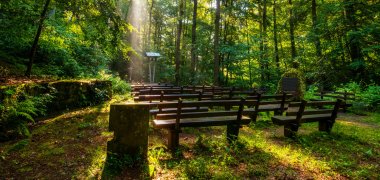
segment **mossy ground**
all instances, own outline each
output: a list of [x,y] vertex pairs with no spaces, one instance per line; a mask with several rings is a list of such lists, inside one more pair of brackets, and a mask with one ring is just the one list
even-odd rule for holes
[[[0,178],[60,179],[117,178],[125,179],[142,178],[165,179],[181,178],[190,179],[261,179],[273,178],[328,179],[352,179],[363,178],[376,179],[380,178],[378,171],[380,167],[380,134],[378,130],[380,126],[380,114],[371,114],[367,116],[358,116],[350,114],[340,114],[331,134],[318,132],[316,123],[305,124],[301,127],[297,138],[293,140],[283,137],[282,127],[273,125],[266,114],[262,114],[258,122],[242,128],[239,135],[239,141],[232,145],[227,145],[225,138],[226,127],[199,128],[195,129],[186,128],[181,135],[180,148],[176,153],[170,153],[165,146],[165,130],[150,129],[148,160],[147,164],[137,167],[128,166],[117,170],[105,169],[107,149],[106,142],[113,137],[108,131],[108,110],[110,102],[99,106],[68,112],[46,120],[37,124],[33,128],[31,138],[4,143],[0,143]],[[117,163],[113,167],[124,164],[119,161],[111,161],[107,163]]]

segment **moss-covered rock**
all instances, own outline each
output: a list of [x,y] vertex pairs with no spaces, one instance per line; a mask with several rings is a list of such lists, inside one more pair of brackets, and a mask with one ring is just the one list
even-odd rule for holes
[[283,78],[297,78],[299,81],[296,88],[297,89],[295,93],[294,91],[294,100],[299,100],[303,99],[306,87],[305,82],[305,81],[304,77],[300,71],[294,68],[293,68],[291,69],[290,69],[281,76],[281,78],[278,83],[277,89],[277,93],[281,93],[283,88],[282,89],[282,84]]

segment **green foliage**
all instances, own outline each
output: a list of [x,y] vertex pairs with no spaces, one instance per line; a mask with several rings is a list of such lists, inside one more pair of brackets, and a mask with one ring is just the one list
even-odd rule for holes
[[51,102],[52,98],[51,94],[45,94],[38,96],[34,96],[34,97],[26,95],[25,92],[21,91],[18,89],[9,89],[4,92],[9,96],[4,102],[0,103],[0,124],[1,130],[0,139],[7,139],[7,136],[17,133],[21,136],[31,136],[28,128],[28,124],[35,122],[34,118],[45,115],[47,107],[46,108],[47,103]]
[[[124,6],[130,2],[121,2],[117,4],[111,0],[88,2],[76,1],[72,0],[68,1],[57,0],[50,3],[48,10],[48,16],[44,22],[44,27],[41,35],[39,39],[39,46],[36,53],[35,64],[32,74],[41,75],[50,75],[62,77],[87,77],[96,75],[99,70],[107,68],[107,63],[118,58],[123,59],[127,59],[127,53],[118,53],[125,51],[130,51],[130,47],[120,39],[132,28],[121,18],[126,11],[125,7],[119,11],[117,5]],[[1,57],[0,61],[6,61],[18,66],[24,66],[26,58],[28,59],[30,49],[36,33],[41,12],[45,1],[41,0],[34,1],[28,0],[8,0],[0,3],[0,43],[0,51]]]
[[184,172],[187,178],[192,179],[209,179],[213,176],[212,175],[209,171],[207,163],[202,157],[201,157],[194,160],[193,160],[184,164],[183,164],[185,168],[184,167]]
[[353,101],[353,111],[360,114],[364,113],[360,111],[376,111],[380,110],[380,86],[376,85],[370,85],[364,88],[361,87],[358,83],[352,82],[341,86],[336,89],[339,91],[345,92],[343,91],[351,92],[355,93],[355,101]]
[[112,88],[113,94],[125,95],[126,93],[130,92],[132,88],[131,88],[130,84],[129,84],[124,80],[123,80],[118,76],[110,74],[106,74],[105,71],[101,71],[103,72],[100,72],[97,78],[103,80],[107,80],[112,82]]
[[277,88],[277,93],[280,93],[282,90],[282,80],[284,77],[293,78],[298,78],[298,83],[297,90],[294,95],[297,100],[305,98],[304,97],[304,96],[306,88],[304,77],[298,69],[292,68],[284,73],[278,83]]
[[[341,92],[345,92],[354,93],[355,95],[355,99],[354,101],[350,100],[349,102],[353,104],[353,106],[351,109],[354,113],[358,114],[362,114],[366,112],[377,111],[379,111],[380,105],[380,86],[373,84],[365,87],[361,87],[361,85],[355,82],[351,82],[346,84],[342,84],[334,88],[335,90],[336,91]],[[312,99],[317,91],[317,87],[315,86],[310,86],[310,87],[305,96],[306,99]]]

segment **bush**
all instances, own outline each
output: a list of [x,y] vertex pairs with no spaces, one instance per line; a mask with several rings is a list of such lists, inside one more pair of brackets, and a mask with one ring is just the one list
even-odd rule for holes
[[355,82],[350,82],[352,83],[345,84],[335,89],[338,91],[344,91],[351,92],[355,93],[355,97],[356,99],[353,103],[352,111],[353,110],[355,114],[356,113],[363,113],[359,111],[379,111],[380,109],[380,86],[373,84],[363,88],[361,88],[359,84]]
[[20,93],[16,90],[9,89],[5,91],[5,94],[9,96],[4,102],[0,103],[0,140],[6,140],[13,136],[17,134],[21,136],[31,136],[28,127],[28,123],[34,123],[36,117],[45,115],[47,109],[46,104],[49,102],[51,102],[52,96],[48,94],[33,97],[27,95],[23,93]]
[[122,80],[119,76],[108,74],[107,74],[103,71],[99,73],[98,78],[99,79],[104,80],[108,80],[112,82],[112,88],[113,94],[116,94],[123,95],[131,91],[131,86],[126,81]]
[[370,85],[372,86],[368,86],[367,89],[366,89],[359,94],[358,94],[361,104],[362,102],[367,111],[379,111],[380,105],[380,86]]

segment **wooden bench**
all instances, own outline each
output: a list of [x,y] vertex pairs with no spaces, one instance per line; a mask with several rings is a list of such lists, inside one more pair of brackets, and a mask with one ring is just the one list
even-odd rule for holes
[[[200,92],[196,94],[164,94],[162,91],[160,95],[138,95],[140,96],[134,98],[135,102],[142,101],[149,101],[151,104],[154,100],[155,101],[157,105],[157,100],[158,102],[171,101],[178,101],[179,98],[184,99],[201,101],[206,99],[212,99],[212,95],[210,94],[204,94]],[[172,108],[163,108],[159,106],[158,108],[153,108],[150,110],[150,114],[155,118],[157,114],[168,113],[176,113],[177,111],[176,107]],[[208,111],[208,107],[203,107],[197,108],[191,107],[181,108],[182,113],[183,112],[206,112]],[[153,102],[152,107],[157,107]]]
[[[285,116],[273,116],[272,119],[273,123],[279,125],[284,125],[284,136],[289,137],[294,137],[294,136],[298,130],[302,123],[319,122],[319,131],[330,132],[337,116],[338,110],[342,102],[339,98],[336,102],[332,101],[304,101],[292,103],[288,104],[290,108]],[[307,107],[321,107],[324,106],[331,106],[334,108],[322,109],[304,109]],[[294,108],[297,109],[295,112]]]
[[166,101],[171,101],[181,99],[179,98],[186,99],[196,99],[200,101],[201,100],[206,99],[210,99],[214,96],[211,94],[205,94],[200,92],[196,93],[188,94],[165,94],[162,92],[161,94],[157,95],[139,95],[139,96],[134,98],[135,103],[136,102],[141,101],[150,101],[148,102],[157,101],[161,102]]
[[[243,125],[247,125],[251,122],[251,118],[243,115],[251,115],[251,117],[256,118],[257,114],[254,110],[244,110],[244,106],[253,106],[258,107],[257,104],[258,101],[252,100],[218,100],[196,101],[189,101],[183,102],[181,99],[177,102],[164,102],[158,104],[158,108],[164,108],[162,109],[173,108],[177,108],[177,113],[161,114],[157,114],[156,119],[153,120],[153,127],[161,129],[168,129],[168,146],[171,150],[175,150],[179,144],[179,135],[182,127],[196,127],[219,126],[227,126],[227,138],[228,142],[236,140],[239,132],[239,128]],[[223,110],[218,110],[214,107],[214,111],[202,112],[183,112],[181,108],[191,108],[208,107],[213,106],[229,107],[238,106],[238,110],[230,110],[230,108],[227,108]],[[252,112],[254,114],[256,113],[256,116],[252,116]]]
[[345,92],[331,91],[321,91],[313,95],[320,97],[319,98],[321,99],[313,99],[311,100],[316,100],[321,101],[319,100],[324,100],[324,96],[325,97],[336,99],[341,99],[343,102],[345,104],[340,107],[343,108],[343,111],[346,112],[348,107],[351,107],[352,105],[352,104],[348,102],[351,101],[355,100],[355,94],[350,92],[344,91]]
[[291,101],[289,99],[294,96],[284,93],[283,94],[267,95],[253,96],[249,96],[245,98],[248,99],[257,99],[259,102],[259,107],[258,112],[272,112],[272,110],[275,114],[276,115],[280,115],[287,110],[289,102]]
[[153,89],[145,89],[139,90],[139,91],[134,93],[134,95],[157,95],[162,93],[163,92],[165,94],[184,94],[197,93],[197,91],[193,89],[183,88],[170,88],[164,89],[160,88],[156,89],[151,88]]
[[[276,116],[277,115],[280,115],[287,110],[290,100],[293,96],[294,95],[284,93],[282,94],[266,95],[262,95],[258,93],[256,95],[252,96],[248,96],[244,97],[245,99],[250,100],[255,100],[259,101],[258,113],[259,112],[274,112]],[[234,100],[239,99],[242,97],[236,96],[232,96],[230,95],[229,97],[225,97],[226,100]]]

